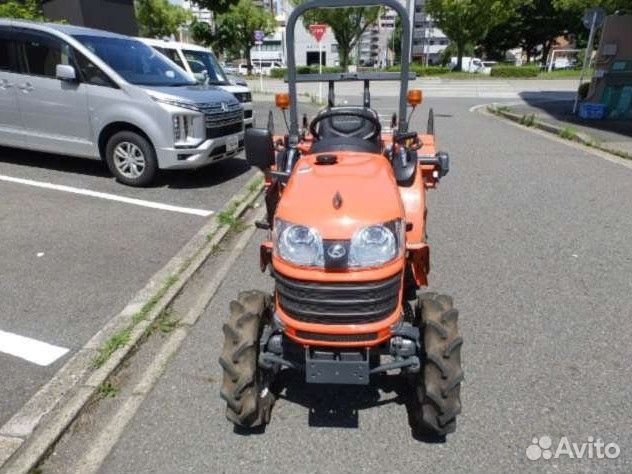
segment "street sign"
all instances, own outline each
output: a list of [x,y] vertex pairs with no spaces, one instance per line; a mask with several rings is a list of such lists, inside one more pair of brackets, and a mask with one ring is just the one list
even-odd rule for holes
[[310,32],[314,37],[319,44],[325,33],[327,28],[327,24],[310,24],[309,27]]
[[595,7],[586,10],[583,16],[582,20],[584,25],[587,29],[591,29],[594,23],[594,28],[600,28],[604,22],[605,16],[605,10],[600,7]]
[[263,42],[263,41],[265,37],[265,32],[258,30],[257,30],[253,32],[253,37],[256,43],[257,42]]

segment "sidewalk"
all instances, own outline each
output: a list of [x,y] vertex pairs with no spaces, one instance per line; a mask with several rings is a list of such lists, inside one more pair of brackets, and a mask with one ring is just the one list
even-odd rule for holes
[[577,135],[584,141],[588,141],[596,146],[605,150],[614,152],[619,155],[624,154],[632,158],[632,122],[625,120],[586,120],[572,114],[573,101],[565,100],[558,101],[534,102],[511,106],[503,110],[531,120],[531,115],[536,122],[552,126],[551,128]]

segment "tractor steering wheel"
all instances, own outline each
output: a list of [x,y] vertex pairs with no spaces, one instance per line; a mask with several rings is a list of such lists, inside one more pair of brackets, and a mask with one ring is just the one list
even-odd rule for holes
[[[381,134],[381,124],[379,120],[376,116],[366,109],[350,110],[337,110],[333,109],[320,114],[313,119],[309,127],[309,132],[316,140],[320,140],[321,136],[316,127],[318,124],[324,120],[343,116],[356,117],[369,122],[373,126],[370,132],[360,138],[364,140],[373,140]],[[331,126],[328,131],[339,137],[350,137],[354,136],[355,131],[353,131],[346,133]]]

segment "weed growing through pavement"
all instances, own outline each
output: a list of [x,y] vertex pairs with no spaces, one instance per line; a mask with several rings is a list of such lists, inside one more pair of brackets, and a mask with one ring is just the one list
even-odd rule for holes
[[120,389],[112,384],[111,382],[103,382],[98,388],[98,392],[101,396],[105,398],[107,397],[112,398],[116,396],[119,393]]
[[565,139],[572,140],[576,138],[576,130],[572,127],[565,127],[559,131],[559,135],[560,137]]
[[125,328],[115,333],[98,348],[98,355],[91,360],[93,368],[99,368],[110,358],[112,354],[129,342],[133,328],[140,322],[146,319],[148,315],[173,284],[177,283],[178,277],[174,275],[170,275],[167,279],[164,284],[137,313],[133,315],[131,323]]

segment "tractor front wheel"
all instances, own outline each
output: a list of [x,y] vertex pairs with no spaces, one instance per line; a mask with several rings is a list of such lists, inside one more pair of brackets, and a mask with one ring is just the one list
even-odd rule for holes
[[416,311],[416,323],[420,329],[423,363],[420,372],[414,379],[414,395],[409,411],[409,421],[414,433],[420,436],[443,436],[456,430],[456,417],[461,412],[460,387],[464,375],[461,367],[460,352],[463,341],[458,330],[458,312],[453,306],[452,297],[432,293],[426,293],[419,296]]
[[259,291],[246,291],[240,293],[237,300],[230,302],[230,317],[223,327],[225,337],[223,349],[219,362],[223,369],[223,382],[220,395],[227,403],[226,415],[229,421],[246,428],[252,428],[268,424],[275,397],[268,387],[270,374],[258,365],[259,343],[263,327],[271,321],[271,296]]

